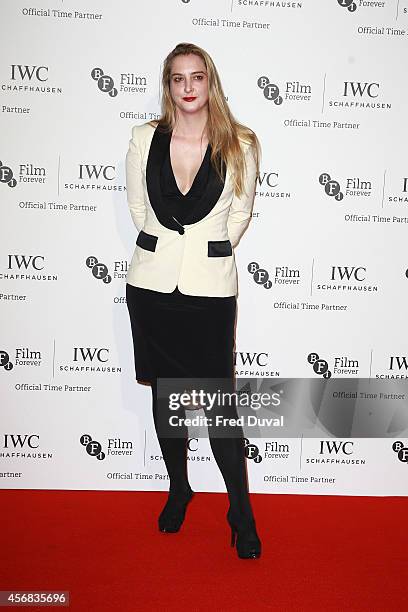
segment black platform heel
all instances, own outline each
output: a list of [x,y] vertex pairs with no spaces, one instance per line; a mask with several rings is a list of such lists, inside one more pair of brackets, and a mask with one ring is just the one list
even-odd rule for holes
[[256,528],[255,520],[243,516],[239,519],[233,517],[233,512],[228,511],[227,516],[227,520],[231,528],[231,547],[236,546],[238,557],[243,559],[258,558],[261,556],[261,542],[257,533]]
[[175,494],[170,492],[166,503],[158,519],[159,530],[164,533],[175,533],[179,531],[185,517],[186,509],[188,504],[194,496],[194,491],[191,490],[184,494]]

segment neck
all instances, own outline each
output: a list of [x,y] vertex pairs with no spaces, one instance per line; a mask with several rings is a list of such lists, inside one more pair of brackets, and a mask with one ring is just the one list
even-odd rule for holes
[[208,113],[206,108],[203,108],[200,112],[193,115],[177,112],[176,117],[176,122],[173,131],[177,133],[177,135],[183,138],[187,138],[193,140],[199,140],[203,137],[208,119]]

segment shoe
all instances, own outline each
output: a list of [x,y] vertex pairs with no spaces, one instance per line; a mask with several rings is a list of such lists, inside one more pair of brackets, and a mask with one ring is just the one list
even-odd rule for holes
[[175,494],[170,491],[166,504],[161,513],[158,520],[159,530],[162,532],[171,533],[175,533],[179,531],[184,519],[187,506],[194,495],[194,493],[190,488],[189,492],[182,494]]
[[243,516],[239,519],[233,517],[233,513],[229,510],[227,514],[227,519],[231,529],[231,547],[236,546],[238,557],[243,559],[258,558],[261,556],[261,543],[256,530],[255,520],[252,518],[248,518]]

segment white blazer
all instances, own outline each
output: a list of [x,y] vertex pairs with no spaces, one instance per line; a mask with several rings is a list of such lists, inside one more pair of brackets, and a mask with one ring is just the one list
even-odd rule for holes
[[133,127],[126,163],[127,198],[131,215],[138,232],[135,248],[126,279],[129,284],[170,294],[178,285],[179,291],[187,295],[223,297],[237,295],[237,273],[234,250],[250,221],[255,192],[256,176],[256,165],[252,147],[241,140],[246,162],[245,193],[239,198],[234,196],[230,171],[223,165],[225,181],[223,183],[211,165],[207,187],[202,197],[195,203],[182,224],[172,216],[161,195],[160,182],[160,172],[163,161],[170,145],[171,135],[146,123]]

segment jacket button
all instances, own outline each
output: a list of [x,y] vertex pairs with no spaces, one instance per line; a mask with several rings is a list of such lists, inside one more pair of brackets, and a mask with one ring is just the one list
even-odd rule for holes
[[183,235],[185,232],[184,228],[181,228],[177,230],[180,235]]

